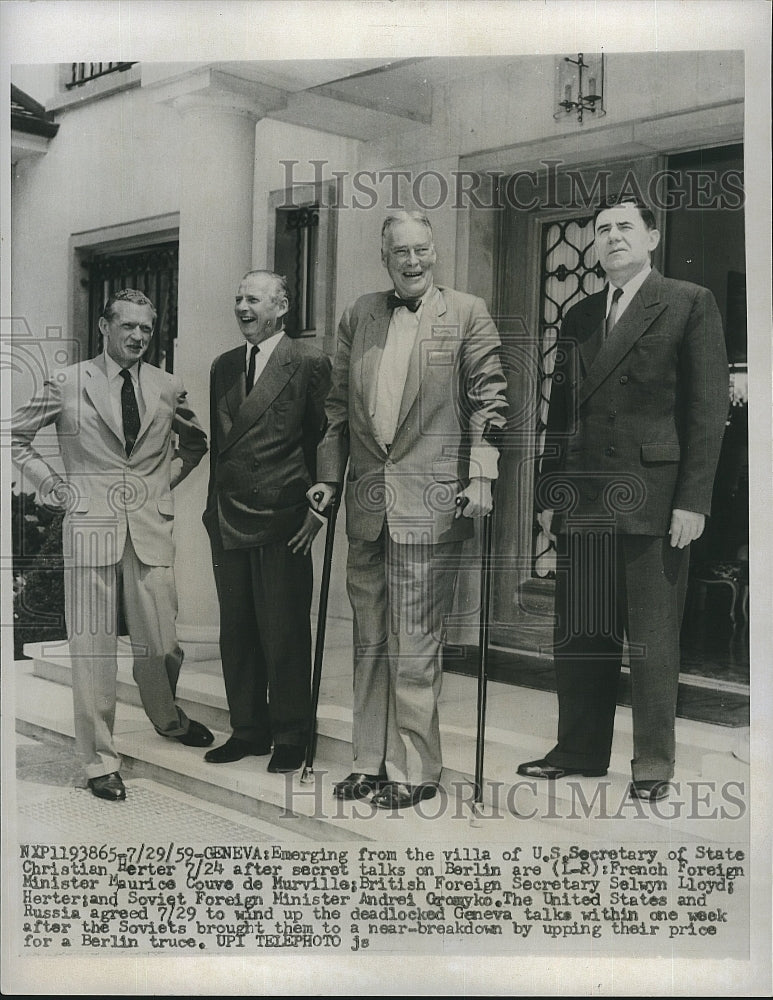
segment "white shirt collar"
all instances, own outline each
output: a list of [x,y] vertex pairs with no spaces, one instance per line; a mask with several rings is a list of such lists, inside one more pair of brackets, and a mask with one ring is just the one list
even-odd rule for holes
[[[120,373],[123,369],[109,354],[106,350],[103,353],[106,375],[110,382],[119,377]],[[140,359],[128,368],[134,384],[138,384],[139,380],[139,373]]]
[[[437,291],[437,286],[435,286],[434,281],[419,299],[419,304],[417,309],[413,315],[418,315],[425,303],[431,300]],[[403,298],[393,287],[392,291],[398,299],[403,300]]]
[[624,285],[620,286],[614,286],[610,279],[607,301],[607,312],[611,303],[615,288],[620,287],[623,293],[621,298],[628,301],[634,296],[646,279],[652,270],[651,265],[646,265]]
[[[285,330],[283,329],[271,336],[267,338],[258,344],[259,350],[257,355],[267,361],[277,346],[279,342],[285,334]],[[250,342],[245,342],[245,370],[249,367],[250,354],[253,346]]]

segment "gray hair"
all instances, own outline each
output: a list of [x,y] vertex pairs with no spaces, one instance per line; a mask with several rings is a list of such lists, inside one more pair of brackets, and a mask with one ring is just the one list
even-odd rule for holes
[[433,237],[433,233],[430,221],[426,214],[417,210],[412,211],[402,211],[386,217],[383,224],[381,233],[382,251],[385,245],[387,235],[393,226],[410,221],[414,221],[426,227],[429,233],[430,241]]
[[137,305],[143,306],[147,306],[152,310],[154,323],[157,316],[156,310],[151,300],[142,292],[138,290],[129,288],[124,288],[113,293],[107,300],[101,314],[104,319],[109,322],[113,317],[115,310],[115,303],[123,301],[130,302]]
[[278,304],[283,299],[287,299],[289,304],[289,296],[286,276],[283,276],[265,269],[253,269],[246,272],[242,277],[242,281],[251,276],[259,276],[273,279],[274,283],[274,291],[271,295],[272,301]]

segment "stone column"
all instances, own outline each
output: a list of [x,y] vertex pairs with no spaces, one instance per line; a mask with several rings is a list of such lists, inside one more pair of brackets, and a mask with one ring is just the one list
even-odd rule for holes
[[[178,337],[175,349],[175,372],[183,378],[191,405],[203,425],[209,430],[209,371],[215,356],[241,343],[233,312],[234,293],[240,276],[251,267],[256,123],[269,109],[282,105],[282,93],[206,68],[180,79],[153,84],[158,100],[171,103],[184,118],[186,149],[181,157],[178,314]],[[190,660],[217,659],[219,617],[208,539],[201,520],[205,504],[210,461],[207,456],[175,493],[176,576],[179,604],[178,637]]]

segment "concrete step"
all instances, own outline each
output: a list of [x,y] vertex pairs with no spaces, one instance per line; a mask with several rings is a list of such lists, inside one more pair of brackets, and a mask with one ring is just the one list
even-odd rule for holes
[[[332,795],[332,784],[351,769],[351,681],[332,662],[330,674],[323,681],[318,719],[318,743],[313,784],[303,787],[296,776],[268,775],[261,761],[251,757],[231,765],[214,766],[203,761],[203,754],[157,736],[145,717],[131,673],[131,650],[125,645],[119,656],[119,711],[115,729],[117,748],[127,762],[124,772],[156,779],[207,800],[282,824],[301,823],[304,835],[324,839],[392,835],[395,824],[368,803],[341,804]],[[606,780],[579,778],[551,783],[518,778],[516,768],[520,761],[539,758],[552,747],[556,720],[555,695],[489,682],[483,800],[490,815],[518,815],[519,836],[531,822],[548,823],[565,835],[578,823],[586,836],[588,804],[597,796],[595,810],[620,817],[605,823],[640,820],[641,808],[628,800],[631,710],[618,708],[616,748]],[[452,815],[467,816],[475,763],[476,684],[470,677],[446,674],[439,704],[444,765],[442,784],[451,797],[444,808]],[[732,756],[736,731],[678,719],[678,771],[680,811],[689,813],[694,795],[705,795],[708,787],[694,785],[700,781],[716,782],[712,800],[725,807],[718,784],[733,781],[748,785],[749,767]],[[36,657],[19,665],[25,696],[16,702],[20,725],[73,737],[70,688],[71,664],[66,646],[48,646],[27,651]],[[178,686],[179,701],[188,714],[210,726],[220,743],[230,732],[219,662],[186,662]],[[663,809],[641,815],[650,835],[654,827],[712,839],[728,836],[727,830]],[[423,819],[409,809],[403,831]],[[427,816],[438,816],[431,799],[423,806]],[[740,823],[731,828],[735,840]]]

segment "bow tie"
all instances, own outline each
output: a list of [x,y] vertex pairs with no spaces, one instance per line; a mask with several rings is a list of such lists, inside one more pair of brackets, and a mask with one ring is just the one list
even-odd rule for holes
[[402,299],[393,292],[388,294],[387,301],[387,307],[389,310],[393,310],[399,307],[404,306],[414,313],[416,312],[421,304],[421,298],[409,299]]

